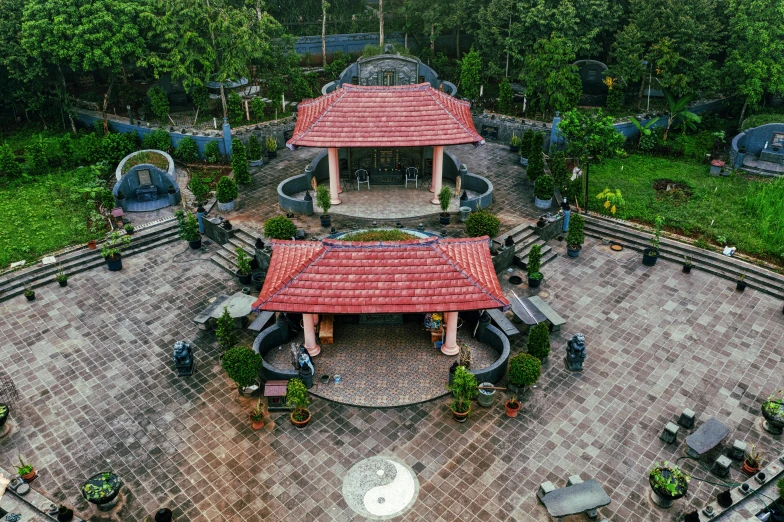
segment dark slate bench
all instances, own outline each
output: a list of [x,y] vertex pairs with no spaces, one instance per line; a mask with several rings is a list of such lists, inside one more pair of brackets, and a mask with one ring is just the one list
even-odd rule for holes
[[547,303],[537,296],[531,296],[529,300],[547,319],[551,323],[551,332],[559,332],[561,327],[566,321],[550,307]]
[[498,309],[488,309],[487,312],[491,318],[502,331],[508,337],[519,334],[518,330],[510,320]]
[[567,487],[556,489],[550,482],[546,482],[541,485],[537,496],[545,506],[549,515],[558,521],[567,516],[585,513],[591,518],[597,518],[599,508],[610,504],[611,500],[598,482],[592,479],[582,481],[577,475],[569,478]]
[[532,326],[547,320],[546,316],[527,298],[518,298],[516,295],[514,298],[510,299],[511,307],[514,314],[527,326]]
[[261,331],[264,327],[274,315],[274,312],[266,311],[261,311],[258,315],[251,323],[247,328],[254,331]]
[[214,311],[223,305],[223,303],[229,299],[229,296],[224,294],[219,294],[213,302],[208,305],[203,311],[193,318],[193,321],[198,324],[199,329],[205,330],[209,329],[210,324],[210,320]]
[[729,430],[726,426],[715,418],[712,417],[704,423],[693,433],[686,437],[685,441],[688,447],[687,454],[693,458],[697,458],[711,450],[719,444],[723,439],[727,437]]

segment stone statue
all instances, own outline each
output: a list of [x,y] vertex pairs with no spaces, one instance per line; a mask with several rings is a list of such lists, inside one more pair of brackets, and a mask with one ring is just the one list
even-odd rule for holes
[[567,368],[571,371],[583,371],[583,362],[586,358],[585,347],[585,336],[581,333],[577,333],[571,340],[567,341],[567,344],[565,361]]
[[194,363],[190,344],[184,341],[177,341],[174,345],[173,356],[175,367],[178,371],[178,376],[187,376],[192,375]]
[[298,369],[302,374],[308,367],[310,371],[310,375],[314,375],[315,371],[309,355],[306,349],[303,345],[301,351],[298,358]]

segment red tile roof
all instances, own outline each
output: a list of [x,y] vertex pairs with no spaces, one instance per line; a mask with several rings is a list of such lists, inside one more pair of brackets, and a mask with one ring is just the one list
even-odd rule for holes
[[273,253],[265,282],[258,299],[252,306],[254,310],[264,310],[303,313],[333,313],[337,314],[442,312],[502,308],[509,308],[509,302],[504,296],[494,270],[488,246],[488,238],[443,239],[433,238],[391,242],[350,242],[326,239],[321,242],[272,241]]
[[392,147],[450,145],[473,143],[479,146],[485,142],[475,129],[470,112],[470,104],[435,89],[427,83],[414,85],[394,86],[359,86],[348,84],[316,99],[304,101],[298,105],[298,115],[293,137],[286,143],[291,148],[301,147]]

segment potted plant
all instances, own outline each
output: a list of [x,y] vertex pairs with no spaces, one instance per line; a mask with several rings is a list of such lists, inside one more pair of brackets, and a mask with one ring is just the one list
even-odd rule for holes
[[10,413],[10,407],[4,403],[0,403],[0,434],[2,431],[2,429],[5,425],[9,417]]
[[321,225],[323,227],[330,227],[331,223],[331,218],[328,212],[331,207],[331,202],[330,193],[328,187],[324,185],[319,185],[317,189],[316,199],[318,206],[322,209],[323,213],[320,217]]
[[602,192],[597,195],[596,199],[604,200],[603,208],[608,211],[614,216],[616,212],[625,202],[622,196],[620,189],[616,189],[615,191],[611,191],[609,188],[605,188]]
[[438,200],[442,211],[440,215],[440,224],[444,225],[448,225],[450,222],[450,215],[447,211],[452,198],[452,190],[447,187],[443,187],[438,194]]
[[72,509],[62,505],[58,507],[57,516],[57,522],[69,522],[73,519],[74,513]]
[[118,497],[122,483],[117,475],[112,472],[103,472],[92,476],[81,486],[81,494],[87,501],[94,504],[100,509],[105,510],[110,509],[117,503]]
[[509,148],[510,152],[514,153],[518,153],[520,151],[520,147],[522,143],[522,141],[520,137],[518,137],[514,132],[513,135],[511,139],[510,138]]
[[288,405],[292,410],[290,414],[290,419],[293,425],[300,429],[305,427],[309,422],[311,418],[311,414],[307,408],[310,404],[308,392],[302,380],[298,378],[292,378],[287,385],[286,401]]
[[683,273],[690,273],[690,272],[692,268],[692,261],[693,257],[691,256],[686,255],[685,257],[684,255],[684,262],[682,270]]
[[222,212],[229,212],[234,210],[235,200],[238,194],[237,187],[234,181],[230,178],[226,177],[222,177],[218,182],[216,189],[216,197],[218,205],[218,209]]
[[242,394],[243,390],[255,383],[258,378],[262,363],[262,356],[250,348],[241,346],[234,346],[226,351],[221,360],[221,365],[228,375],[236,384],[238,388],[238,392]]
[[784,411],[782,390],[778,390],[778,392],[768,397],[768,400],[763,403],[762,408],[762,413],[765,420],[763,423],[763,427],[769,432],[773,434],[781,434],[784,430]]
[[277,154],[277,146],[278,146],[276,138],[273,136],[268,136],[265,141],[265,147],[267,151],[268,158],[271,159],[276,158]]
[[190,212],[185,212],[178,210],[176,214],[179,224],[179,234],[182,239],[188,242],[191,249],[197,249],[201,248],[201,241],[202,241],[197,218]]
[[24,287],[24,295],[29,302],[34,301],[36,297],[35,291],[31,287],[30,283],[26,283]]
[[262,289],[263,285],[266,275],[266,273],[262,271],[252,274],[251,279],[255,289],[259,291]]
[[753,476],[759,471],[763,458],[761,452],[756,451],[754,443],[751,446],[749,453],[745,455],[744,462],[742,468],[743,473],[749,476]]
[[273,239],[286,240],[294,239],[297,232],[296,226],[290,218],[282,215],[271,218],[264,223],[264,233],[265,237]]
[[88,240],[87,247],[91,250],[95,250],[97,247],[97,241],[95,240]]
[[650,239],[649,242],[651,246],[643,250],[643,258],[642,263],[647,266],[654,266],[658,258],[661,233],[662,227],[665,219],[661,216],[656,216],[654,223],[654,231],[653,235]]
[[264,425],[264,419],[263,410],[261,402],[261,398],[259,398],[255,407],[251,411],[249,415],[250,420],[252,424],[252,429],[257,430],[261,429]]
[[251,269],[250,258],[243,248],[237,247],[235,251],[237,258],[237,265],[238,269],[236,273],[241,284],[245,285],[251,283]]
[[62,269],[59,269],[57,273],[55,278],[58,283],[60,287],[66,287],[69,277]]
[[535,357],[544,363],[546,362],[551,351],[549,329],[547,323],[543,322],[535,325],[530,330],[527,342],[527,350],[528,354]]
[[30,482],[36,478],[37,474],[33,466],[26,463],[22,459],[21,455],[18,455],[19,462],[20,464],[17,468],[17,474],[26,482]]
[[453,419],[460,423],[464,422],[470,413],[470,408],[471,400],[477,396],[479,390],[475,376],[468,371],[464,366],[457,366],[452,382],[448,387],[455,399],[450,407],[452,411]]
[[256,135],[251,135],[248,141],[247,154],[248,152],[249,165],[254,167],[263,166],[263,148]]
[[551,207],[554,190],[554,181],[552,177],[548,175],[540,175],[534,183],[535,206],[540,209],[548,209]]
[[109,271],[118,271],[122,270],[121,247],[130,243],[131,239],[128,235],[122,236],[117,232],[110,233],[109,239],[102,244],[100,254],[105,260]]
[[475,212],[471,213],[466,220],[466,232],[469,237],[478,237],[487,236],[492,239],[498,235],[500,227],[500,220],[489,211],[481,208]]
[[505,403],[505,409],[507,417],[513,418],[516,417],[520,409],[521,405],[513,394],[510,399]]
[[666,508],[672,507],[673,501],[684,496],[687,493],[689,477],[676,466],[665,461],[660,463],[655,463],[653,468],[649,473],[649,483],[652,490],[652,499],[659,507]]
[[583,216],[578,213],[572,213],[570,220],[568,233],[566,238],[567,248],[567,253],[569,257],[578,257],[585,239],[584,226],[585,221]]
[[129,223],[130,224],[125,224],[123,228],[126,233],[130,235],[134,233],[135,229],[133,225]]
[[524,391],[525,387],[532,385],[538,380],[541,374],[541,361],[535,357],[526,353],[521,353],[510,358],[509,363],[508,388],[512,393],[517,394]]
[[743,292],[748,284],[745,281],[746,273],[744,272],[738,276],[738,278],[736,282],[736,290]]
[[543,275],[540,271],[541,263],[541,245],[536,244],[531,247],[527,261],[528,285],[533,288],[539,287],[543,279]]

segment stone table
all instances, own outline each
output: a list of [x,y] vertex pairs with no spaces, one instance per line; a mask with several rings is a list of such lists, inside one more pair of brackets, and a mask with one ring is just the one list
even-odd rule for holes
[[215,321],[222,315],[224,307],[227,308],[230,315],[239,329],[243,326],[242,322],[252,311],[251,305],[257,300],[257,296],[243,294],[242,292],[238,292],[229,296],[222,294],[218,296],[212,303],[193,319],[201,329],[207,329],[211,328]]
[[555,518],[568,516],[586,512],[592,512],[599,508],[610,504],[611,500],[602,487],[595,479],[590,479],[564,488],[557,489],[544,495],[541,500],[547,509],[550,516]]
[[531,326],[546,321],[546,316],[540,312],[538,308],[527,298],[519,298],[515,296],[513,298],[509,299],[513,313],[527,326]]
[[715,447],[728,435],[729,431],[727,427],[715,418],[712,417],[704,423],[693,433],[685,438],[688,447],[687,454],[693,457],[698,458]]

